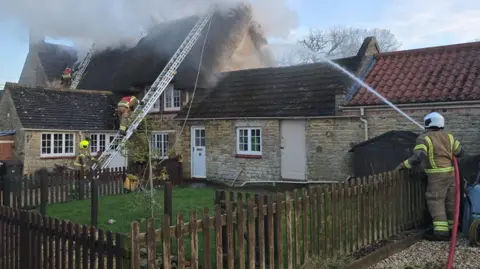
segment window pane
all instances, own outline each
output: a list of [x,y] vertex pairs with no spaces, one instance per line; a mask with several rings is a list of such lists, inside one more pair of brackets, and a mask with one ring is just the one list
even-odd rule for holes
[[106,135],[102,134],[100,135],[99,136],[99,151],[105,151],[106,147]]
[[65,134],[65,142],[64,140],[65,148],[65,153],[74,153],[74,135],[72,134]]
[[96,134],[92,134],[91,136],[90,134],[90,150],[93,154],[94,153],[98,152],[98,145],[97,136]]
[[53,134],[53,152],[54,154],[58,154],[63,153],[63,134]]
[[42,134],[41,141],[41,150],[42,154],[51,154],[51,134]]
[[173,90],[173,107],[178,108],[180,107],[180,101],[181,103],[180,95],[180,91],[178,90]]
[[165,99],[165,107],[167,108],[171,108],[172,106],[172,102],[173,102],[172,98],[173,96],[173,92],[171,87],[167,87],[164,92]]
[[242,151],[248,151],[248,129],[239,129],[239,139],[238,137],[239,145],[239,150]]
[[261,147],[260,144],[260,129],[251,129],[251,136],[250,140],[251,144],[251,151],[255,151],[259,152]]

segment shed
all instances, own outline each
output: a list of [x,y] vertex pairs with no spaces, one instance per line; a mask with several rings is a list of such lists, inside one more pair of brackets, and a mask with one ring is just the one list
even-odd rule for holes
[[383,134],[358,144],[352,147],[349,152],[353,153],[353,173],[355,177],[361,177],[391,171],[400,163],[412,155],[418,134],[408,131],[390,131]]

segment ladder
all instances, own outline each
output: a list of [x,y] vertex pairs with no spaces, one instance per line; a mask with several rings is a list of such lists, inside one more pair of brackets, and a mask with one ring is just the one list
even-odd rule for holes
[[215,10],[213,5],[212,5],[205,16],[199,19],[188,35],[159,75],[143,98],[141,103],[137,106],[132,114],[135,118],[131,123],[124,136],[119,131],[115,136],[112,142],[108,146],[98,159],[98,162],[93,165],[91,169],[96,169],[99,167],[104,170],[110,163],[132,135],[169,84],[176,73],[176,71],[188,54],[200,36],[202,31],[213,16]]
[[81,63],[79,67],[79,69],[76,73],[72,82],[70,86],[70,89],[75,90],[78,85],[83,75],[86,70],[91,59],[94,51],[95,44],[93,44],[91,48],[87,54],[85,58]]

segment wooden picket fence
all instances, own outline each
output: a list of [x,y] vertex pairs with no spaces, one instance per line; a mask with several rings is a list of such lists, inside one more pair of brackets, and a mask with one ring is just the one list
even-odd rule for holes
[[87,173],[84,177],[80,177],[78,172],[74,171],[69,171],[59,174],[51,174],[29,175],[22,178],[4,178],[3,183],[3,190],[1,193],[1,201],[3,206],[22,209],[29,209],[39,207],[42,201],[41,196],[42,194],[41,181],[46,179],[47,183],[46,195],[48,203],[51,204],[69,202],[73,200],[83,200],[91,198],[90,183],[93,178],[98,178],[99,195],[103,196],[124,194],[123,183],[125,176],[125,169],[106,169],[102,171],[95,171],[91,173]]
[[12,269],[30,269],[91,268],[120,269],[129,267],[131,263],[128,250],[125,249],[124,243],[129,243],[122,234],[105,231],[92,227],[82,226],[65,221],[61,221],[32,212],[4,207],[0,207],[0,267]]
[[229,198],[217,203],[212,217],[207,207],[198,218],[197,212],[191,211],[187,219],[183,214],[175,217],[176,222],[171,226],[171,216],[164,215],[160,229],[156,229],[155,219],[146,220],[146,233],[140,233],[139,222],[132,222],[132,268],[139,268],[143,258],[151,269],[161,263],[164,269],[177,268],[238,268],[286,268],[290,269],[303,265],[310,257],[334,257],[338,255],[348,255],[379,240],[385,239],[398,233],[419,226],[423,221],[425,206],[424,198],[425,186],[419,175],[404,173],[388,173],[367,178],[351,179],[342,183],[315,186],[275,195],[258,196],[245,198],[240,194],[231,194]]

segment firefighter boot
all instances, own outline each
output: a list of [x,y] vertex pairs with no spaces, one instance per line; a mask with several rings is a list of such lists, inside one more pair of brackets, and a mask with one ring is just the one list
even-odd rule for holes
[[446,231],[435,231],[432,229],[431,229],[425,234],[424,238],[429,241],[449,241],[450,239],[450,233]]

